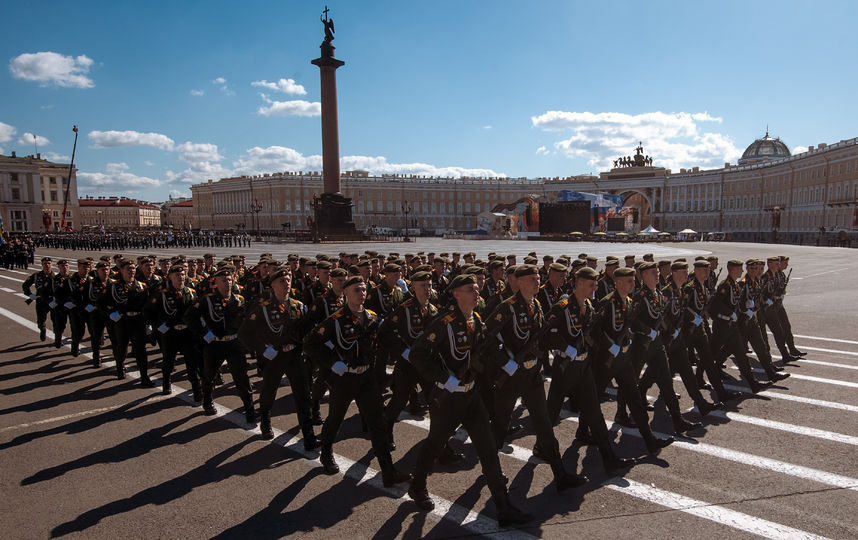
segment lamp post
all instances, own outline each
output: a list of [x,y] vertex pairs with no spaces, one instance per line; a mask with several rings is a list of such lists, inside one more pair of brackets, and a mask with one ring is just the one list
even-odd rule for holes
[[321,201],[314,191],[313,198],[311,204],[313,211],[313,216],[311,225],[312,231],[311,230],[313,243],[320,243],[318,232],[318,226],[319,210],[321,205]]
[[250,204],[250,209],[254,214],[254,232],[257,237],[259,236],[259,213],[263,208],[264,204],[257,199],[253,199],[255,200]]
[[408,215],[411,209],[410,208],[407,200],[402,203],[402,209],[404,216],[404,226],[405,224],[404,233],[404,239],[403,237],[404,242],[410,242],[409,234],[408,221]]

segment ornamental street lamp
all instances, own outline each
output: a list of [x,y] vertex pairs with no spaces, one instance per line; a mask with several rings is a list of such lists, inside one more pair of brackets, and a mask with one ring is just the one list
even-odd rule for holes
[[403,242],[410,242],[409,236],[408,219],[408,215],[411,210],[407,200],[402,203],[402,209],[404,216],[404,224],[405,226],[404,231],[404,235]]
[[256,199],[250,204],[250,209],[254,214],[254,227],[255,229],[254,234],[259,237],[259,213],[263,208],[263,203]]

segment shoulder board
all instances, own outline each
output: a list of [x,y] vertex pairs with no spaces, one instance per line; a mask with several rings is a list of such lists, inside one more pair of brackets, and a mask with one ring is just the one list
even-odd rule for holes
[[411,297],[400,304],[401,307],[410,307],[414,305],[415,301],[416,300],[412,297]]
[[455,320],[456,316],[454,312],[451,312],[445,316],[441,319],[441,323],[445,324],[449,324],[454,320]]
[[332,319],[337,319],[343,316],[345,312],[343,308],[340,308],[329,317]]
[[291,298],[289,299],[291,304],[297,306],[300,310],[305,305],[301,301]]
[[515,303],[517,296],[518,295],[513,295],[503,301],[502,304],[510,304],[510,305]]
[[377,313],[369,309],[365,309],[365,312],[366,310],[368,316],[377,318]]
[[[569,303],[569,297],[566,297],[558,302],[558,306],[559,305],[563,307],[567,306]],[[584,299],[588,301],[590,300],[588,299]]]

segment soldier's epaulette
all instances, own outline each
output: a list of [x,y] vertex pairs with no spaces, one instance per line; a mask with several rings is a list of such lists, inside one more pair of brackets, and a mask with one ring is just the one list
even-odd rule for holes
[[378,316],[377,313],[369,309],[364,308],[367,313],[367,316],[371,318],[376,318],[377,320]]
[[502,304],[506,304],[510,305],[515,303],[517,295],[513,295],[508,298],[504,300],[503,300]]
[[409,307],[413,306],[415,302],[415,299],[416,298],[412,297],[407,299],[400,304],[400,307]]
[[456,317],[455,312],[451,312],[446,315],[442,318],[440,320],[442,324],[449,324],[454,321]]
[[298,306],[299,308],[303,308],[304,303],[300,301],[290,297],[289,299],[291,304],[294,305]]
[[344,308],[340,308],[332,314],[330,316],[331,319],[337,319],[343,316],[345,312],[344,313]]
[[[567,296],[568,297],[564,298],[556,304],[562,307],[566,307],[569,303],[569,297]],[[590,299],[586,299],[584,300],[588,300]]]

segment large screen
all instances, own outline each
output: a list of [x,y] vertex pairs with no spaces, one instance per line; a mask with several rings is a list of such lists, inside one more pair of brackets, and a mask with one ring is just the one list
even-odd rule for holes
[[541,235],[558,234],[567,234],[573,232],[589,233],[591,220],[590,201],[574,201],[551,203],[539,203],[539,226]]

